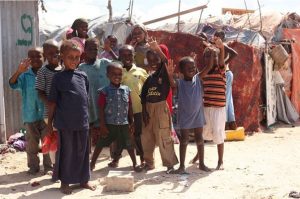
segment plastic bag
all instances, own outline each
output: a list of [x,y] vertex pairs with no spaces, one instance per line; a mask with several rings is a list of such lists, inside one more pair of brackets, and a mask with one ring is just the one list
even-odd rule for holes
[[57,150],[57,132],[55,131],[51,134],[49,134],[44,137],[42,145],[42,153],[45,154],[49,153],[50,151],[52,152],[56,152]]

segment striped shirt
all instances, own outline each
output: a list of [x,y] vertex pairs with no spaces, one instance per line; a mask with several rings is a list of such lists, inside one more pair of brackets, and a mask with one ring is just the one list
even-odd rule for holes
[[226,73],[222,74],[219,72],[216,73],[208,74],[203,78],[204,98],[204,106],[207,107],[225,107],[226,103],[226,81],[225,74]]
[[[52,79],[55,73],[62,71],[60,66],[55,69],[56,70],[49,69],[48,65],[45,65],[39,69],[37,73],[37,77],[35,85],[35,88],[38,90],[44,91],[45,92],[47,97],[49,96],[52,83]],[[44,104],[44,118],[47,118],[48,116],[48,109],[47,104]]]

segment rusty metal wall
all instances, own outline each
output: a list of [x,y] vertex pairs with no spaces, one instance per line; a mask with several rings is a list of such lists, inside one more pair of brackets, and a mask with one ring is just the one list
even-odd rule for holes
[[[0,16],[1,44],[2,60],[0,60],[0,67],[2,67],[3,77],[4,102],[5,108],[4,111],[2,106],[0,112],[5,112],[5,124],[6,137],[8,137],[18,131],[23,125],[21,115],[21,97],[19,93],[11,89],[8,84],[9,78],[16,70],[21,59],[27,57],[27,52],[29,48],[38,44],[39,38],[38,2],[37,0],[36,0],[30,1],[0,1]],[[0,143],[5,141],[5,136],[2,132],[0,135]]]

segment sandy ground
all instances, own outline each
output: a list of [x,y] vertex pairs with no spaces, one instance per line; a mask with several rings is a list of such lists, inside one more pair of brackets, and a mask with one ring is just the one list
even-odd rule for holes
[[[259,199],[288,198],[289,192],[293,190],[300,191],[300,124],[295,127],[287,126],[277,126],[263,133],[257,133],[252,136],[247,136],[245,141],[237,142],[225,142],[225,170],[221,171],[205,172],[199,170],[196,165],[188,164],[188,162],[196,152],[196,146],[192,143],[190,144],[187,152],[187,169],[190,175],[169,175],[165,174],[165,169],[161,165],[160,157],[157,148],[156,153],[156,169],[147,173],[133,173],[135,181],[135,191],[130,193],[112,192],[107,192],[103,190],[103,181],[109,170],[107,166],[109,159],[107,151],[100,157],[95,170],[92,174],[92,183],[97,185],[96,191],[82,190],[75,186],[73,194],[68,196],[61,194],[58,189],[60,185],[59,183],[52,183],[49,176],[44,176],[41,174],[34,176],[28,176],[26,173],[26,154],[22,152],[14,154],[6,154],[0,156],[0,198],[46,198],[50,199],[61,198],[100,198],[104,199],[113,198],[133,198],[140,199],[175,198],[234,199]],[[205,149],[205,160],[208,167],[215,168],[217,161],[217,155],[216,146],[212,144],[206,144]],[[118,170],[126,171],[131,169],[131,162],[128,156],[124,153],[119,166]],[[32,188],[31,183],[36,181],[40,184]],[[175,145],[176,151],[178,155],[178,145]]]

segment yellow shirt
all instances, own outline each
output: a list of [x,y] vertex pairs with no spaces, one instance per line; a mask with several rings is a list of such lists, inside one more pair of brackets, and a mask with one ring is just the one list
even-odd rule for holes
[[142,112],[142,108],[140,96],[142,89],[142,87],[148,76],[147,72],[143,69],[139,67],[137,67],[134,63],[132,67],[128,72],[124,67],[123,71],[122,84],[127,85],[131,90],[131,97],[133,110],[133,114]]

